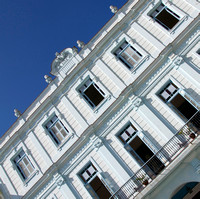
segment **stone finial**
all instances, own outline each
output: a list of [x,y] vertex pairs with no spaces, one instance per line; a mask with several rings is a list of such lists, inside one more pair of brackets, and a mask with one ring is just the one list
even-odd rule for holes
[[78,48],[74,46],[73,48],[72,46],[72,50],[73,54],[77,54],[78,52]]
[[57,51],[55,54],[56,58],[57,57],[60,55]]
[[83,41],[77,40],[78,47],[80,48],[84,48],[85,44]]
[[56,52],[55,54],[56,58],[56,59],[60,59],[63,60],[64,58],[63,54],[61,53]]
[[110,8],[111,12],[115,14],[118,10],[116,6],[111,5]]
[[52,78],[50,76],[46,75],[44,75],[45,80],[47,83],[51,83],[52,82]]
[[15,116],[19,118],[22,114],[21,113],[18,109],[14,109],[14,112]]

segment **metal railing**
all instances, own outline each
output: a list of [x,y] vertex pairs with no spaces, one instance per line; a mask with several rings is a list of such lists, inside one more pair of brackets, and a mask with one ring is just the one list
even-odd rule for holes
[[173,137],[155,154],[128,180],[121,188],[110,197],[110,199],[124,199],[136,196],[139,193],[150,183],[164,170],[166,166],[167,166],[178,156],[182,153],[182,152],[189,144],[193,140],[200,134],[200,111],[198,111]]

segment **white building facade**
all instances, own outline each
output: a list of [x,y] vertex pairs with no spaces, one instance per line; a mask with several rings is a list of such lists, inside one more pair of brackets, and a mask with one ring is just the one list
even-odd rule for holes
[[64,49],[61,53],[57,53],[56,58],[52,63],[51,74],[55,76],[54,81],[47,77],[48,86],[43,92],[23,114],[17,114],[18,119],[0,140],[0,199],[18,198],[31,199],[87,199],[91,198],[104,199],[113,198],[176,199],[198,197],[200,183],[200,150],[199,146],[200,122],[200,43],[199,18],[200,2],[196,0],[129,0],[96,35],[88,44],[78,42],[81,49],[79,53],[75,47]]

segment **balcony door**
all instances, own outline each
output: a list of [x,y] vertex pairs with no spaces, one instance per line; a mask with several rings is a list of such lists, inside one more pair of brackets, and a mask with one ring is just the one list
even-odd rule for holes
[[93,178],[91,182],[89,182],[90,185],[93,190],[98,197],[100,199],[109,199],[111,196],[110,192],[108,190],[99,178],[97,175],[95,178]]
[[118,136],[121,141],[122,142],[123,142],[125,148],[141,166],[145,165],[144,168],[145,170],[150,176],[159,174],[162,170],[164,167],[164,165],[160,160],[154,153],[142,140],[138,135],[138,131],[131,123],[127,125]]
[[181,95],[178,93],[170,102],[175,108],[178,112],[178,113],[182,115],[188,120],[197,112],[197,109],[189,102]]
[[98,171],[95,166],[91,163],[89,163],[85,169],[80,173],[80,176],[83,181],[85,185],[85,186],[90,193],[92,197],[92,198],[97,199],[109,199],[111,196],[111,192],[110,194],[109,189],[106,185],[103,178],[102,177],[98,172]]
[[[158,175],[163,169],[165,167],[163,163],[160,161],[158,157],[154,155],[154,154],[141,139],[137,136],[131,141],[130,141],[128,145],[130,146],[130,152],[133,156],[138,161],[141,166],[145,164],[146,162],[146,168],[149,168],[153,173],[154,174]],[[149,173],[149,172],[150,171],[146,172]]]

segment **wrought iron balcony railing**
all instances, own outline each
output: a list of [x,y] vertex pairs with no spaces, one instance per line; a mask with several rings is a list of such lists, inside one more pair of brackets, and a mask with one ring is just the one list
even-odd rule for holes
[[124,199],[132,197],[133,198],[138,194],[162,172],[165,168],[167,166],[180,155],[185,148],[200,134],[200,111],[198,111],[173,137],[155,154],[128,180],[121,188],[110,197],[110,199]]

